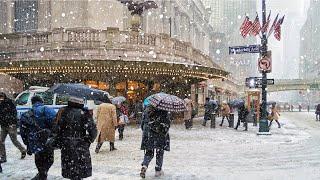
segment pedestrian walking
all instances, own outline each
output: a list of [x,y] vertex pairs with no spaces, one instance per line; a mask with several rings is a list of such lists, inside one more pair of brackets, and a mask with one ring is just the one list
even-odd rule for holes
[[245,123],[244,124],[244,128],[245,127],[244,131],[245,131],[249,130],[246,128],[248,128],[247,117],[249,113],[248,109],[245,106],[245,104],[242,104],[238,109],[238,119],[236,127],[233,129],[237,130],[241,122]]
[[223,101],[222,105],[221,106],[221,110],[222,120],[220,126],[222,126],[225,118],[227,119],[229,126],[230,128],[230,113],[231,111],[229,105],[228,106],[227,102]]
[[118,104],[117,105],[117,112],[118,126],[119,140],[123,140],[124,136],[124,130],[127,123],[129,123],[128,114],[128,108],[122,103]]
[[32,109],[21,115],[20,133],[24,143],[27,147],[28,154],[30,155],[35,154],[35,164],[38,170],[38,174],[32,180],[47,180],[48,172],[54,161],[54,150],[46,145],[47,140],[51,133],[53,127],[53,123],[56,115],[56,112],[52,109],[44,106],[42,98],[38,96],[34,96],[31,100],[32,104]]
[[316,108],[315,115],[316,113],[316,121],[320,121],[320,104],[318,104]]
[[143,118],[141,126],[143,132],[142,137],[141,150],[144,150],[144,161],[143,159],[140,175],[143,178],[145,178],[147,168],[149,164],[153,158],[156,152],[156,157],[155,176],[158,177],[164,175],[162,168],[164,156],[164,151],[170,151],[170,138],[169,134],[170,122],[168,115],[168,112],[163,110],[157,109],[152,106],[148,106],[145,110],[143,114]]
[[139,126],[141,124],[142,118],[143,108],[143,104],[142,100],[138,100],[135,105],[135,114],[136,124]]
[[13,144],[18,148],[21,153],[21,159],[24,159],[26,156],[26,152],[27,152],[25,148],[17,139],[17,126],[18,122],[17,117],[17,112],[16,107],[13,101],[7,97],[5,93],[0,93],[0,121],[1,131],[0,138],[1,136],[0,143],[0,154],[1,158],[0,162],[4,163],[5,162],[7,161],[5,142],[7,136],[8,134]]
[[278,125],[278,128],[281,128],[281,126],[279,122],[279,118],[280,114],[277,109],[276,104],[272,104],[271,111],[271,120],[269,124],[269,129],[272,125],[273,120],[275,120]]
[[192,115],[193,111],[193,106],[194,108],[192,100],[187,97],[189,96],[185,96],[185,99],[184,99],[187,109],[188,110],[184,111],[184,121],[186,129],[191,129],[193,126],[193,119]]
[[54,134],[53,139],[58,143],[61,150],[61,155],[62,177],[73,180],[78,180],[92,176],[92,167],[90,151],[90,146],[94,141],[97,135],[97,129],[92,117],[92,116],[88,110],[84,108],[84,102],[82,99],[71,97],[68,101],[68,106],[60,109],[58,113],[57,118],[55,123]]
[[215,112],[217,105],[215,101],[210,99],[211,98],[207,97],[205,103],[204,107],[205,109],[204,121],[203,121],[202,125],[205,126],[206,126],[206,122],[212,119],[211,118],[211,117],[214,112]]
[[98,133],[97,144],[95,152],[98,153],[101,147],[105,141],[109,141],[110,147],[110,151],[117,150],[115,147],[115,131],[117,127],[117,119],[116,106],[111,103],[112,102],[106,102],[108,103],[103,103],[98,106],[97,113],[97,127]]

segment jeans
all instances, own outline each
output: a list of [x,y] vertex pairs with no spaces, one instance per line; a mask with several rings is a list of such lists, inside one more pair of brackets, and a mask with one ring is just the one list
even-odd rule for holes
[[119,139],[122,140],[123,138],[123,136],[125,125],[119,125],[118,128],[119,135]]
[[[156,149],[156,164],[155,171],[161,171],[162,169],[164,153],[164,150],[160,149]],[[146,150],[145,154],[144,155],[144,159],[142,163],[142,167],[143,166],[149,167],[148,166],[153,158],[154,156],[155,150],[153,149],[151,150]]]
[[[281,126],[278,120],[275,120],[278,125],[279,129]],[[273,120],[271,120],[269,124],[269,129],[272,125]]]
[[48,149],[35,154],[35,163],[38,170],[38,174],[40,179],[46,180],[47,176],[47,174],[54,161],[54,151],[52,149]]
[[17,129],[16,125],[12,125],[8,127],[2,126],[1,125],[1,129],[0,150],[0,155],[2,159],[2,160],[6,160],[5,139],[6,140],[7,135],[9,134],[9,136],[13,144],[19,149],[21,153],[26,152],[25,146],[24,148],[21,143],[17,140]]
[[[240,124],[241,120],[242,119],[238,118],[237,124],[235,128],[235,129],[239,129],[238,128]],[[247,121],[244,121],[244,126],[246,131],[248,126],[248,125]]]
[[225,117],[230,125],[230,120],[229,116],[222,116],[222,120],[220,125],[222,126],[224,122]]

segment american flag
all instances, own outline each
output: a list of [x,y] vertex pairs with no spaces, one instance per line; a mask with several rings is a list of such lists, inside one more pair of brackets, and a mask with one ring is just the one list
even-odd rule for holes
[[281,26],[284,20],[285,16],[283,16],[278,22],[275,27],[274,30],[274,36],[279,42],[281,39]]
[[271,11],[270,11],[266,22],[261,29],[262,35],[263,33],[264,35],[265,31],[266,33],[269,27],[270,21]]
[[251,31],[252,27],[252,23],[249,18],[250,17],[246,16],[244,21],[241,26],[240,29],[241,34],[243,37],[244,39]]
[[279,15],[278,13],[270,29],[267,37],[271,37],[270,36],[273,32],[278,20]]
[[259,34],[261,29],[261,24],[260,23],[258,14],[257,14],[255,19],[252,25],[251,35],[255,36]]

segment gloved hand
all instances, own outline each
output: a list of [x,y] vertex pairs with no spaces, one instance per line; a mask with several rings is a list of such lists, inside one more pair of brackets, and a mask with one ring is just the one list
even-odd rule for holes
[[27,150],[27,153],[30,157],[32,154],[33,153],[29,150]]

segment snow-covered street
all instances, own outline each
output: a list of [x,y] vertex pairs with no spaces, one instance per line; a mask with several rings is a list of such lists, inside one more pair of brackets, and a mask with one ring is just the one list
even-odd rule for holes
[[[190,179],[231,180],[235,179],[284,180],[312,180],[320,179],[320,122],[316,122],[314,112],[293,112],[281,114],[280,121],[282,128],[278,129],[275,122],[271,130],[273,136],[256,136],[257,128],[249,124],[249,132],[243,132],[241,127],[238,131],[226,127],[227,123],[222,127],[217,126],[214,130],[200,125],[199,120],[195,122],[194,128],[190,131],[184,129],[182,125],[173,125],[170,131],[171,135],[171,152],[165,152],[164,167],[165,176],[159,179]],[[117,151],[109,152],[109,144],[105,144],[98,155],[94,153],[94,148],[96,144],[92,145],[91,150],[93,162],[93,177],[88,179],[140,179],[139,174],[143,153],[140,149],[141,130],[134,127],[130,127],[125,130],[125,137],[123,141],[116,141]],[[36,173],[33,157],[28,156],[25,160],[19,160],[20,154],[18,150],[12,145],[8,137],[6,143],[7,147],[8,163],[2,164],[4,173],[0,175],[0,179],[8,179],[12,180],[31,179]],[[61,179],[60,156],[59,150],[55,153],[55,162],[49,173],[49,179]],[[154,160],[147,171],[147,179],[154,179]],[[216,124],[220,123],[219,117]]]

